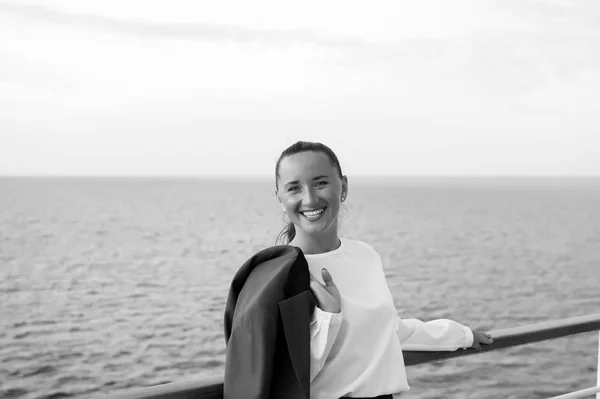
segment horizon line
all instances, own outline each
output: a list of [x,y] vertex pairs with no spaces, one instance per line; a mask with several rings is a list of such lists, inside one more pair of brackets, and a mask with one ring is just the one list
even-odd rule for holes
[[[182,174],[125,174],[121,175],[107,174],[87,174],[83,175],[71,174],[12,174],[8,175],[0,174],[0,179],[5,178],[121,178],[125,179],[140,178],[150,178],[197,179],[252,179],[269,180],[275,177],[271,175],[240,175],[228,174],[224,175]],[[416,175],[402,174],[393,175],[389,174],[353,174],[345,176],[351,178],[404,178],[408,179],[421,178],[526,178],[600,178],[600,174],[529,174],[525,175],[509,174],[438,174]]]

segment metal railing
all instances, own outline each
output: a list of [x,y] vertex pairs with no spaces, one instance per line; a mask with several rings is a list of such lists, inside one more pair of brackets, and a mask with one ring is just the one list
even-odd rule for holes
[[[493,344],[482,346],[482,350],[469,349],[446,352],[430,352],[410,351],[404,352],[405,366],[412,366],[439,361],[452,358],[474,355],[511,347],[578,334],[600,331],[600,314],[589,315],[545,322],[526,326],[489,331],[494,340]],[[98,396],[96,399],[223,399],[223,375],[217,376],[190,381],[177,382],[144,388],[140,388],[120,393]],[[598,386],[558,396],[551,399],[574,399],[588,397],[597,394],[597,399],[600,399],[600,335],[599,333],[598,356]]]

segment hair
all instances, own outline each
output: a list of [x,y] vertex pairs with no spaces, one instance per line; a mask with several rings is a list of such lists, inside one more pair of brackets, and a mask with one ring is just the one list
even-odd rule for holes
[[[280,156],[276,164],[275,173],[275,179],[276,189],[278,192],[278,181],[280,177],[279,173],[281,161],[285,158],[289,156],[304,152],[319,152],[325,154],[328,158],[332,166],[336,168],[338,175],[342,180],[343,176],[341,167],[338,159],[334,152],[327,146],[321,143],[316,142],[298,141],[283,151]],[[288,244],[293,240],[296,235],[296,231],[293,222],[290,221],[279,234],[276,242],[280,240],[283,236],[286,238]]]

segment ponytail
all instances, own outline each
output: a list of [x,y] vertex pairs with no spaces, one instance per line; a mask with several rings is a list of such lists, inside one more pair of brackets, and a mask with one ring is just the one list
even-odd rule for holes
[[295,225],[291,222],[289,222],[287,228],[287,242],[288,244],[295,238],[296,234]]
[[[286,226],[279,234],[277,238],[276,243],[280,241],[280,239],[285,246],[286,245],[290,243],[295,237],[296,236],[296,232],[294,224],[292,222],[288,222]],[[286,241],[287,242],[283,242],[284,237]]]

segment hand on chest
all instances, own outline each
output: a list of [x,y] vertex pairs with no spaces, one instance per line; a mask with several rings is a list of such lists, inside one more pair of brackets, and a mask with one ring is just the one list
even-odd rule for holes
[[[390,306],[393,307],[393,303],[382,268],[370,267],[349,267],[346,265],[328,265],[326,267],[339,291],[342,302],[342,309],[345,313],[349,312],[351,313],[363,311],[368,312],[373,312],[380,311]],[[311,267],[311,272],[323,285],[323,280],[320,274],[320,265],[313,265],[316,267]]]

